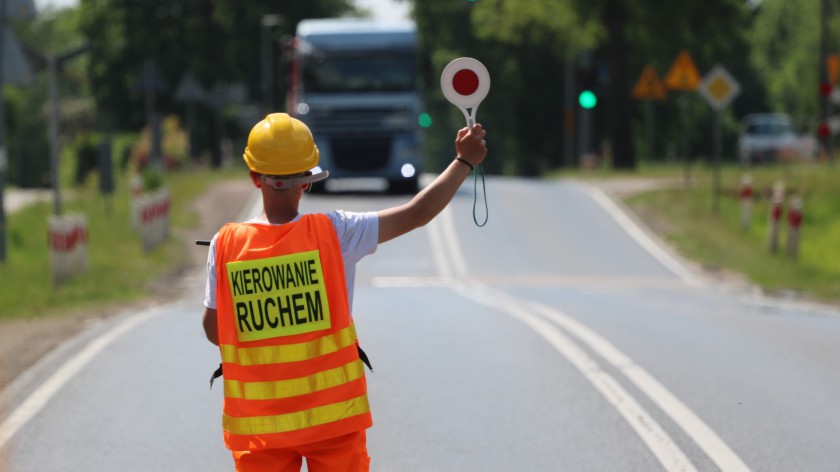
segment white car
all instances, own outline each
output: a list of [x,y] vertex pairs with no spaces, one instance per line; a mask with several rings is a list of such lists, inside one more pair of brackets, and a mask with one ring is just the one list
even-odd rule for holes
[[744,130],[738,141],[739,155],[741,164],[746,166],[754,164],[784,162],[796,161],[801,157],[800,140],[794,132],[790,116],[782,113],[763,113],[747,115],[744,119]]

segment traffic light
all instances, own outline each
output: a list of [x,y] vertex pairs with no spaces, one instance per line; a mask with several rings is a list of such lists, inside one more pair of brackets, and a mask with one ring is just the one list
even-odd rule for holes
[[578,86],[578,103],[580,107],[587,110],[591,110],[597,106],[599,99],[608,79],[607,70],[606,65],[600,61],[589,59],[585,65],[580,66],[577,72]]
[[430,115],[427,113],[421,113],[418,117],[418,124],[423,128],[427,128],[431,127],[432,123],[432,119]]
[[583,90],[578,96],[578,102],[581,107],[585,109],[590,109],[594,108],[597,104],[597,97],[593,91],[589,90]]

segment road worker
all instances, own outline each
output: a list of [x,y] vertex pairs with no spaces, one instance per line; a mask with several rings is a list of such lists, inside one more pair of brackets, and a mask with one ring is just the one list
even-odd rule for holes
[[456,157],[432,183],[404,204],[376,212],[358,213],[338,210],[323,214],[299,214],[299,205],[305,189],[328,176],[328,171],[318,168],[319,155],[311,133],[304,123],[283,113],[274,113],[257,123],[250,132],[243,157],[250,171],[250,179],[262,195],[263,214],[247,222],[225,224],[210,243],[203,327],[209,340],[220,347],[224,385],[223,427],[225,444],[232,452],[237,471],[300,471],[304,457],[310,472],[368,471],[370,462],[366,446],[366,431],[372,424],[363,365],[366,357],[359,347],[351,313],[356,263],[383,243],[428,223],[448,204],[467,176],[486,156],[485,132],[480,124],[458,130],[455,142]]

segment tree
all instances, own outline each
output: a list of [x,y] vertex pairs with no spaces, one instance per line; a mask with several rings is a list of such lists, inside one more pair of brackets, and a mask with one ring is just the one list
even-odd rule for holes
[[[243,85],[251,102],[260,94],[260,30],[262,16],[269,14],[279,14],[285,20],[271,31],[276,42],[285,34],[291,34],[299,20],[306,17],[336,16],[351,10],[347,0],[285,0],[281,2],[269,0],[80,0],[81,28],[91,47],[88,71],[94,97],[101,120],[100,125],[118,129],[139,129],[146,122],[142,90],[139,85],[144,62],[149,59],[154,60],[168,85],[167,91],[157,96],[155,106],[162,113],[177,113],[181,108],[173,99],[173,92],[179,81],[189,69],[207,89],[217,85],[239,83]],[[212,128],[211,119],[205,117],[202,121],[204,128]]]
[[[78,31],[78,15],[72,10],[60,10],[39,15],[34,21],[12,21],[13,28],[27,54],[31,68],[35,72],[29,84],[18,88],[7,84],[3,91],[6,108],[6,122],[11,174],[15,183],[22,186],[41,186],[50,184],[50,173],[48,127],[49,104],[47,100],[47,79],[45,57],[52,54],[60,54],[84,44],[84,38]],[[84,72],[84,57],[65,64],[57,84],[60,92],[59,115],[62,137],[66,142],[85,127],[91,124],[94,114],[93,104],[88,98],[89,87]]]
[[[813,128],[819,117],[818,98],[819,76],[819,32],[820,2],[796,0],[764,0],[756,11],[756,17],[750,37],[751,48],[750,63],[765,80],[769,110],[754,110],[759,111],[774,111],[791,113],[799,126]],[[832,30],[836,31],[838,25],[835,19]]]

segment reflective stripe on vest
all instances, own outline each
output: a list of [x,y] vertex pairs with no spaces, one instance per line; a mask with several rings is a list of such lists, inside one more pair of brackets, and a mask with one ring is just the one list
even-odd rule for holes
[[232,417],[227,415],[223,415],[223,429],[233,434],[242,435],[254,435],[287,432],[291,432],[309,427],[317,426],[370,412],[367,396],[363,395],[346,401],[287,414],[241,418]]
[[239,348],[234,345],[224,344],[220,345],[222,361],[226,363],[235,363],[243,366],[273,364],[279,363],[304,361],[335,352],[356,342],[356,334],[355,329],[352,325],[334,334],[329,334],[312,341],[287,345],[247,348]]
[[277,226],[250,224],[229,224],[222,228],[217,239],[217,309],[220,349],[223,364],[225,401],[223,419],[226,445],[233,451],[285,447],[336,437],[370,427],[371,423],[363,365],[359,358],[355,329],[350,318],[341,249],[331,221],[324,215],[305,215],[295,222]]
[[337,368],[327,370],[308,376],[285,380],[258,382],[243,382],[235,380],[224,380],[225,398],[241,398],[249,400],[265,400],[285,398],[308,394],[344,384],[363,377],[364,373],[364,366],[360,360],[356,360]]

